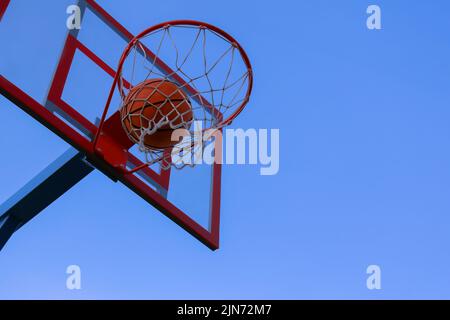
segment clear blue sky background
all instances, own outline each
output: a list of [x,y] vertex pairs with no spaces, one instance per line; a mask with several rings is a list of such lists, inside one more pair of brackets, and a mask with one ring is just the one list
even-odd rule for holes
[[[17,232],[0,254],[0,298],[89,298],[192,298],[291,298],[450,298],[450,26],[448,1],[322,1],[183,1],[179,0],[141,1],[98,1],[134,34],[154,23],[176,18],[204,20],[227,30],[244,45],[253,63],[256,81],[252,101],[234,126],[245,128],[279,128],[281,136],[280,173],[274,177],[260,176],[258,166],[225,166],[223,173],[221,248],[213,253],[123,186],[112,182],[98,172],[93,173]],[[0,71],[40,101],[44,98],[65,33],[66,8],[73,1],[50,1],[36,2],[12,0],[12,4],[0,26],[1,49]],[[0,97],[0,146],[0,201],[4,200],[68,148],[66,144],[4,99]],[[89,88],[82,80],[85,69],[81,60],[73,87],[84,93],[74,98],[100,107],[104,97],[95,89],[104,90],[110,78]],[[70,291],[65,288],[66,266],[78,264],[82,270],[82,291]],[[366,27],[366,9],[369,4],[379,4],[382,10],[382,31],[369,31]],[[382,290],[372,292],[366,288],[366,267],[372,264],[380,265],[382,272]],[[94,23],[82,36],[88,42],[108,46],[107,37],[92,36],[105,27]],[[183,203],[198,200],[193,206],[202,206],[206,200],[187,191],[177,193]],[[121,53],[118,45],[109,51],[113,60]]]

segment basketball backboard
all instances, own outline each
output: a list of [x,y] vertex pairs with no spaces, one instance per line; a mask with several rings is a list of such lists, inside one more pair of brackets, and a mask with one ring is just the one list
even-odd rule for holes
[[[201,224],[192,217],[199,213],[187,211],[170,197],[173,186],[174,169],[162,170],[157,164],[146,167],[145,161],[130,141],[124,141],[127,162],[126,167],[130,170],[139,167],[143,168],[131,174],[123,174],[109,162],[99,156],[92,146],[112,80],[116,75],[116,67],[123,49],[136,36],[93,0],[81,0],[76,4],[80,10],[81,28],[68,29],[64,14],[71,3],[63,1],[52,2],[50,8],[39,1],[2,0],[0,7],[0,40],[7,45],[3,50],[0,65],[0,93],[74,148],[63,155],[43,173],[20,191],[0,208],[0,228],[7,229],[3,242],[14,232],[58,197],[63,190],[67,190],[94,169],[98,169],[113,180],[122,183],[214,251],[219,245],[220,200],[221,178],[221,163],[213,163],[209,169],[209,222]],[[104,127],[112,126],[117,123],[118,111],[113,108],[106,116]],[[64,187],[55,192],[54,183],[60,183],[58,179],[61,175],[68,176]],[[54,196],[43,200],[39,196],[39,188],[54,192]],[[30,72],[41,80],[32,84],[26,81]],[[30,59],[17,58],[17,52],[29,52]],[[89,103],[79,101],[79,94],[91,96]],[[161,60],[162,70],[167,73],[173,72]],[[28,21],[21,17],[44,17]],[[22,212],[25,203],[30,213]],[[116,139],[122,139],[122,133]],[[183,174],[183,170],[176,173]]]

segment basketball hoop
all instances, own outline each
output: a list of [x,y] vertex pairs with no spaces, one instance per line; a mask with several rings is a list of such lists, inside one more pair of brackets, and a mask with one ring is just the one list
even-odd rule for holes
[[[195,157],[199,150],[207,145],[207,141],[198,142],[199,126],[202,133],[220,130],[231,123],[241,112],[249,101],[253,81],[251,64],[244,50],[235,39],[221,29],[206,23],[188,20],[178,20],[159,24],[145,30],[130,41],[120,59],[112,87],[99,125],[99,129],[94,140],[94,148],[106,118],[116,87],[121,99],[120,114],[123,128],[130,140],[134,142],[145,155],[146,161],[145,165],[160,163],[163,169],[185,167],[186,161],[172,161],[170,150],[176,148],[184,152],[183,157]],[[174,129],[184,129],[189,136],[168,146],[165,140]],[[165,131],[165,136],[158,141],[162,147],[155,147],[156,135]],[[132,172],[141,169],[136,167]]]

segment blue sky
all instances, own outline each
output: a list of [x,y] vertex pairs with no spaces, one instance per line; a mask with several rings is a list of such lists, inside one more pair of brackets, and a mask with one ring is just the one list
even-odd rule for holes
[[[450,152],[448,147],[450,135],[450,39],[449,2],[442,1],[233,1],[221,2],[168,0],[161,2],[139,0],[130,5],[98,1],[134,34],[155,23],[176,18],[203,20],[220,26],[238,39],[247,50],[254,68],[255,86],[251,102],[232,127],[246,128],[280,128],[280,172],[274,176],[260,176],[258,166],[225,166],[223,170],[221,248],[213,253],[121,184],[115,184],[98,172],[94,172],[16,233],[0,254],[0,298],[64,298],[200,299],[204,298],[285,299],[321,298],[332,299],[450,298]],[[27,1],[14,1],[0,25],[0,36],[3,46],[0,72],[17,83],[38,100],[43,100],[65,33],[65,9],[73,1],[44,1],[41,7]],[[1,97],[0,117],[5,120],[0,128],[0,143],[3,156],[0,160],[0,201],[4,200],[68,148],[66,144]],[[372,32],[366,28],[366,9],[369,4],[378,4],[382,11],[382,30]],[[82,271],[82,291],[66,290],[66,266],[78,264]],[[382,272],[382,289],[374,292],[366,288],[366,267],[372,264],[380,265]],[[177,193],[178,201],[202,207],[206,197],[194,197],[187,191]],[[90,103],[104,100],[93,92],[76,97]],[[112,58],[120,53],[120,47],[111,51]],[[29,52],[36,52],[38,59],[30,59]],[[80,63],[80,78],[85,70]],[[81,83],[75,87],[86,92]]]

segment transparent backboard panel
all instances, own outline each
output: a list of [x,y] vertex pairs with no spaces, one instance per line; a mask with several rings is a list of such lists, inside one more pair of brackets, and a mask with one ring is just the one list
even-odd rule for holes
[[[36,1],[14,0],[10,4],[0,24],[0,40],[7,45],[2,47],[2,59],[0,59],[0,74],[22,90],[28,95],[51,110],[56,106],[47,99],[69,31],[66,26],[67,14],[67,7],[77,2],[71,1]],[[92,124],[98,124],[114,78],[78,48],[74,54],[60,98],[66,104],[75,110]],[[165,197],[175,206],[205,229],[210,230],[211,218],[212,170],[211,165],[200,165],[193,168],[187,167],[182,170],[171,170],[169,183],[170,189],[166,190],[160,188],[146,176],[136,174],[145,184]],[[70,146],[37,122],[4,98],[0,97],[0,103],[11,107],[1,109],[2,116],[9,118],[13,115],[10,126],[3,126],[0,132],[9,131],[14,127],[24,127],[34,136],[30,139],[31,147],[26,152],[18,146],[9,149],[14,156],[25,157],[34,154],[35,164],[20,172],[23,178],[19,178],[0,194],[0,202],[8,197],[65,151]],[[73,36],[112,70],[116,69],[118,61],[127,43],[118,33],[87,8],[84,13],[81,30],[70,32]],[[92,140],[92,133],[58,109],[54,114],[71,126],[75,130]],[[117,111],[122,101],[116,89],[108,116]],[[145,157],[135,145],[129,151],[138,159],[145,162]],[[181,37],[180,48],[188,46],[192,39]],[[162,173],[157,163],[149,167],[158,174]],[[11,144],[5,141],[6,133],[0,143],[7,146]],[[28,20],[30,16],[46,18]],[[1,168],[10,168],[10,163]],[[165,56],[171,62],[169,54]]]
[[212,170],[210,165],[202,164],[193,167],[186,167],[180,170],[174,169],[171,170],[170,188],[168,194],[168,199],[179,208],[184,211],[189,213],[190,217],[207,229],[210,227],[210,213],[211,179]]
[[[65,13],[68,5],[72,4],[72,1],[32,1],[16,0],[11,1],[0,24],[0,38],[2,42],[2,59],[0,59],[0,73],[19,87],[39,102],[43,102],[45,98],[62,49],[67,32],[65,25]],[[30,21],[30,17],[35,17]],[[38,18],[45,17],[45,19]]]

